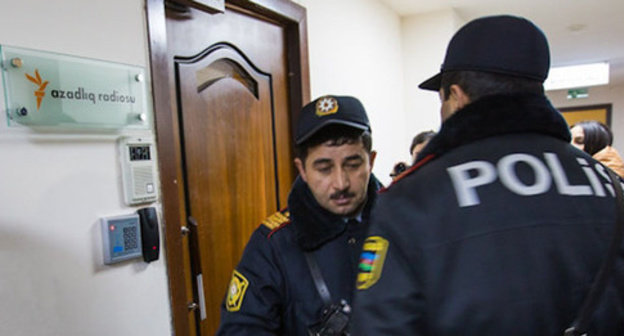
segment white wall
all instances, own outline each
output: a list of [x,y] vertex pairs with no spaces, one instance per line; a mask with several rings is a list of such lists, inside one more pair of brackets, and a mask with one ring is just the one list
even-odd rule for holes
[[418,85],[425,80],[438,73],[444,58],[447,45],[452,36],[464,22],[458,17],[454,10],[449,9],[430,13],[403,17],[402,22],[403,69],[405,77],[405,112],[407,119],[406,138],[402,141],[409,147],[414,136],[422,131],[431,130],[438,131],[441,122],[440,115],[440,102],[438,92],[419,90]]
[[548,91],[547,95],[555,107],[559,108],[591,105],[608,104],[612,104],[611,127],[614,137],[614,141],[613,145],[622,155],[624,151],[624,84],[610,86],[598,86],[588,88],[589,98],[575,99],[571,100],[567,99],[567,90]]
[[406,120],[403,110],[403,80],[401,50],[401,29],[399,16],[376,0],[300,0],[296,2],[307,8],[311,88],[312,99],[325,94],[351,95],[361,100],[367,110],[373,132],[373,147],[378,153],[373,173],[386,185],[390,182],[389,174],[395,162],[408,158],[409,144],[404,143],[404,136]]
[[[157,262],[147,264],[139,260],[108,266],[103,265],[101,236],[98,219],[104,216],[133,213],[136,209],[124,206],[116,141],[119,135],[95,134],[87,132],[68,134],[61,132],[44,133],[7,126],[4,98],[0,96],[0,275],[0,335],[171,335],[171,321],[164,253]],[[143,0],[67,0],[59,1],[37,0],[20,0],[5,4],[0,12],[0,44],[57,52],[148,67]],[[152,134],[151,130],[136,133],[141,135]]]

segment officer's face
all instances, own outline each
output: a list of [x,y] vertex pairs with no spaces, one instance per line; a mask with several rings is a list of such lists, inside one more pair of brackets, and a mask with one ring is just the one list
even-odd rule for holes
[[571,133],[572,139],[571,141],[572,145],[573,145],[581,150],[584,150],[584,132],[582,128],[583,127],[577,126],[572,127],[570,131]]
[[428,140],[414,146],[414,147],[411,154],[412,161],[413,163],[416,159],[418,155],[427,144],[428,142]]
[[368,154],[361,141],[351,144],[345,144],[338,146],[330,146],[328,142],[308,149],[308,154],[304,162],[297,158],[295,163],[302,178],[308,185],[317,202],[325,209],[335,214],[348,217],[359,212],[365,203],[368,184],[376,152]]

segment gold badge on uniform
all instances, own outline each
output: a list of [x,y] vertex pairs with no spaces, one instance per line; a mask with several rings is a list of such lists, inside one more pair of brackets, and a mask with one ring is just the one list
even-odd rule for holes
[[324,116],[332,114],[337,112],[338,110],[338,104],[337,100],[333,97],[329,96],[319,98],[316,104],[316,115],[319,116]]
[[234,269],[230,283],[226,300],[226,309],[230,312],[235,312],[240,310],[245,293],[249,285],[249,281],[240,273]]
[[283,211],[285,212],[278,211],[267,218],[261,223],[271,230],[273,230],[277,228],[283,224],[289,222],[289,217],[290,215],[288,211]]
[[357,289],[362,290],[369,288],[377,282],[380,278],[387,250],[389,244],[387,240],[379,236],[371,236],[366,239],[363,245],[363,248],[359,263],[359,273],[357,277]]

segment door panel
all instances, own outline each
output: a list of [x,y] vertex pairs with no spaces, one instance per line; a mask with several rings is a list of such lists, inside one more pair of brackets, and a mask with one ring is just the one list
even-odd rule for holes
[[[184,13],[168,11],[166,20],[168,58],[173,63],[175,95],[175,112],[177,116],[185,197],[184,211],[197,225],[192,232],[195,236],[190,252],[193,268],[191,280],[201,273],[206,314],[195,314],[201,335],[213,335],[218,325],[220,308],[232,271],[239,259],[251,233],[263,219],[286,204],[288,189],[295,176],[292,161],[290,126],[292,119],[289,103],[289,95],[285,28],[278,23],[228,4],[225,14],[210,14],[191,8]],[[193,295],[203,292],[196,288]]]
[[[218,308],[231,272],[251,229],[270,211],[286,204],[287,192],[294,177],[291,154],[291,128],[302,105],[309,100],[309,84],[305,9],[289,0],[226,0],[226,13],[212,15],[192,8],[197,2],[185,0],[146,0],[151,72],[163,208],[164,249],[166,257],[174,335],[212,335],[218,324]],[[205,297],[207,312],[200,314],[196,307]],[[195,284],[202,281],[203,296],[198,295],[202,290]]]

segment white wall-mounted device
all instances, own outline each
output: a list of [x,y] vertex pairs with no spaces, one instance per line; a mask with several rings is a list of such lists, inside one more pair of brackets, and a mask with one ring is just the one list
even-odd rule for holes
[[129,205],[152,202],[156,200],[158,196],[158,191],[156,181],[157,176],[156,172],[155,149],[153,138],[149,137],[124,137],[119,140],[119,146],[123,185],[125,202]]

